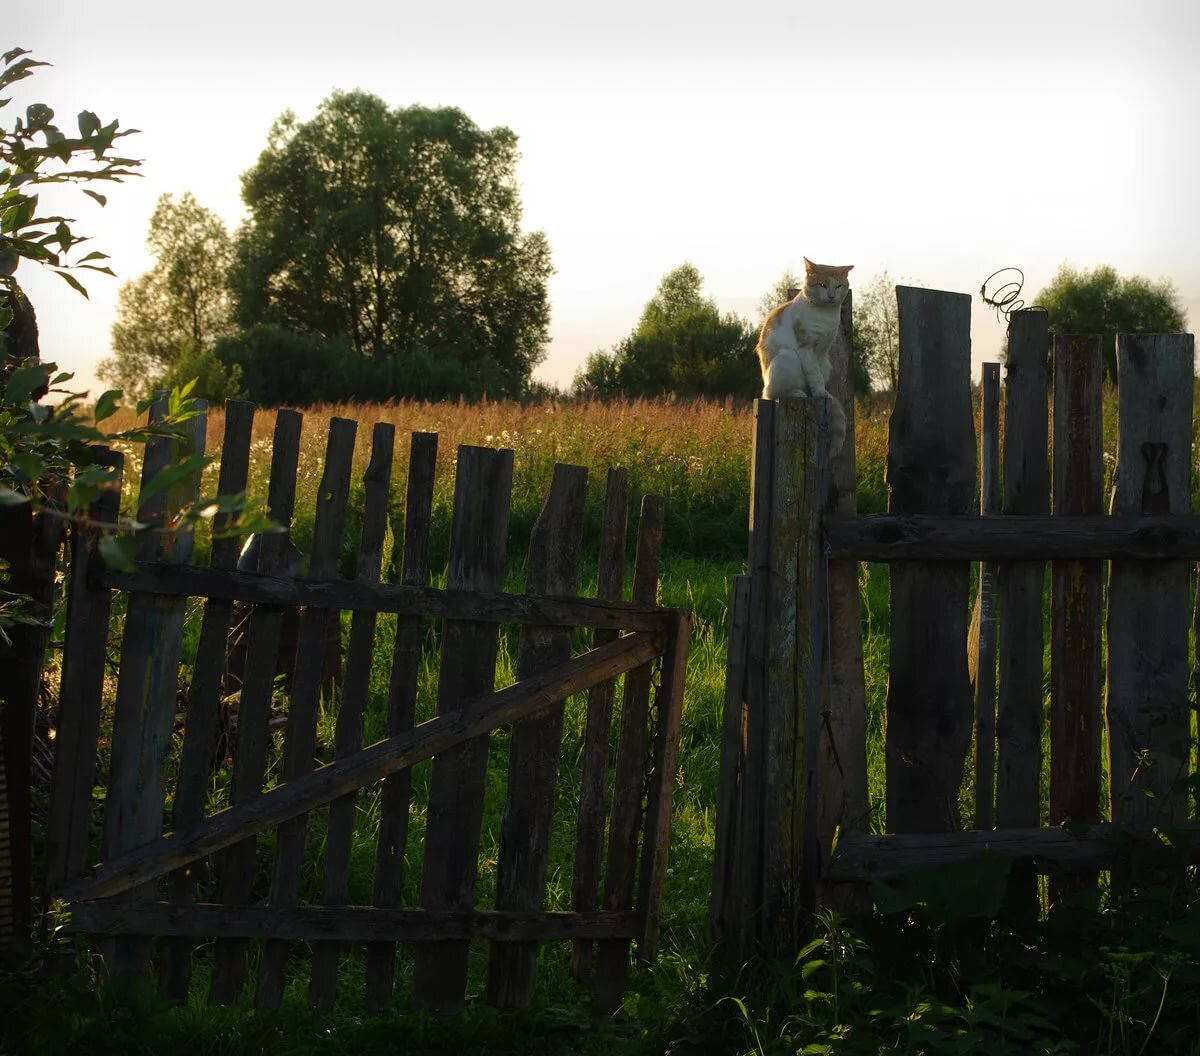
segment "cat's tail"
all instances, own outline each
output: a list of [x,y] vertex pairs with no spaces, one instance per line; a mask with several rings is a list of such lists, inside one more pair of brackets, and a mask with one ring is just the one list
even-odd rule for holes
[[848,425],[847,418],[839,400],[831,394],[828,394],[826,405],[828,409],[829,441],[829,458],[836,456],[840,451],[844,443]]

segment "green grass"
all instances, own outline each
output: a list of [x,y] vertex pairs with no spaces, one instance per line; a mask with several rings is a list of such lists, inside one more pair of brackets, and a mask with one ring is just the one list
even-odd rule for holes
[[[1002,868],[875,892],[890,911],[848,929],[834,917],[822,918],[811,947],[796,961],[765,960],[733,973],[713,959],[706,937],[731,578],[743,569],[749,473],[749,417],[718,406],[643,403],[613,408],[418,405],[317,409],[307,412],[294,537],[307,547],[326,418],[338,412],[361,420],[356,474],[361,477],[372,418],[394,420],[400,434],[393,502],[402,503],[407,429],[437,428],[442,434],[434,517],[433,568],[444,568],[450,515],[453,448],[460,441],[511,445],[516,453],[507,590],[522,589],[522,557],[555,460],[576,461],[591,469],[584,549],[596,553],[606,466],[629,465],[634,498],[656,491],[669,499],[660,599],[694,611],[659,960],[633,971],[623,1011],[613,1019],[591,1020],[584,992],[569,976],[565,942],[542,947],[535,1007],[529,1013],[499,1014],[483,1003],[487,944],[473,944],[466,1015],[444,1021],[406,1012],[410,952],[403,949],[393,1013],[365,1016],[361,951],[344,956],[335,1013],[319,1017],[306,1010],[308,948],[295,947],[283,1012],[206,1007],[212,944],[198,950],[191,1001],[175,1009],[144,993],[117,993],[98,983],[80,945],[80,972],[67,983],[38,973],[39,950],[0,971],[1,1052],[210,1053],[693,1053],[1176,1053],[1200,1052],[1200,928],[1194,875],[1145,890],[1139,903],[1059,908],[1044,921],[1013,918]],[[869,564],[860,571],[868,710],[869,796],[878,822],[884,798],[883,747],[888,645],[888,567]],[[546,907],[567,909],[584,721],[583,700],[572,699],[566,708]],[[490,905],[504,804],[508,737],[492,734],[482,833],[478,905]],[[860,509],[875,513],[885,508],[886,412],[859,414]],[[369,903],[379,794],[370,788],[359,795],[350,877],[352,902]],[[368,742],[382,737],[394,617],[380,617],[364,733]],[[404,898],[417,905],[430,764],[416,766]],[[324,819],[312,814],[301,898],[318,903]],[[438,633],[430,623],[420,681],[420,719],[432,714],[436,693]],[[513,681],[518,631],[503,627],[497,685]],[[269,419],[260,415],[251,488],[263,494]],[[341,565],[350,574],[363,496],[355,489]],[[257,897],[267,894],[273,840],[259,840]],[[336,712],[329,710],[319,720],[319,757],[331,758]],[[229,772],[223,768],[212,779],[211,810],[226,804]],[[199,606],[190,607],[184,668],[199,633]],[[585,564],[583,593],[594,593],[594,555]],[[393,509],[393,540],[402,538],[402,508]],[[219,415],[210,424],[210,452],[219,439]],[[392,579],[399,556],[393,549],[384,565]]]

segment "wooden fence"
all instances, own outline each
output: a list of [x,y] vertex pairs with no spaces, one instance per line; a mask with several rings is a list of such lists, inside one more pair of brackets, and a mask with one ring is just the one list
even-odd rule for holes
[[[1058,337],[1052,353],[1044,312],[1014,312],[1009,331],[1001,446],[999,365],[985,364],[982,392],[983,458],[980,482],[970,379],[970,300],[966,295],[899,287],[900,369],[888,453],[889,514],[856,516],[853,443],[829,460],[822,399],[757,403],[748,574],[738,578],[733,595],[711,926],[733,955],[742,958],[762,943],[794,949],[818,896],[840,905],[863,905],[863,881],[952,864],[990,850],[1021,860],[1033,894],[1032,871],[1076,876],[1054,884],[1093,884],[1099,868],[1126,878],[1137,868],[1194,858],[1198,844],[1187,791],[1192,731],[1189,691],[1190,572],[1200,553],[1200,518],[1191,516],[1193,339],[1190,335],[1122,335],[1118,340],[1119,440],[1110,515],[1102,515],[1101,338]],[[867,729],[858,574],[860,561],[890,562],[890,652],[885,726],[886,832],[873,835],[867,789]],[[1047,561],[1050,565],[1049,700],[1045,700],[1043,601]],[[830,390],[851,407],[844,339],[841,371]],[[960,804],[965,766],[974,767],[975,802]],[[982,561],[974,617],[970,605],[973,561]],[[1050,366],[1053,370],[1053,432],[1050,428]]]
[[[474,447],[458,449],[446,587],[430,587],[429,543],[437,435],[412,434],[400,583],[381,583],[395,436],[389,423],[373,427],[355,579],[337,576],[352,472],[357,423],[335,417],[330,425],[306,576],[288,573],[288,532],[263,538],[256,572],[238,571],[238,541],[215,537],[207,567],[191,564],[192,534],[172,527],[170,514],[198,491],[195,478],[142,502],[138,519],[151,525],[133,571],[106,569],[96,548],[100,529],[117,518],[117,496],[110,492],[91,510],[92,527],[74,531],[57,743],[47,831],[47,898],[66,902],[68,930],[97,936],[112,974],[149,972],[154,941],[160,990],[174,1001],[188,997],[198,941],[213,938],[209,1000],[237,1001],[257,960],[256,1006],[278,1007],[293,944],[311,943],[310,1002],[330,1008],[343,955],[351,943],[365,949],[367,1007],[378,1010],[393,1002],[398,942],[413,943],[411,998],[417,1008],[450,1013],[464,1004],[471,940],[489,942],[486,1000],[500,1007],[526,1007],[533,993],[539,942],[571,939],[574,974],[592,984],[595,1008],[611,1011],[624,993],[631,939],[645,961],[656,951],[691,614],[656,605],[664,502],[647,496],[641,504],[631,604],[623,601],[628,488],[624,469],[608,473],[598,599],[578,597],[587,470],[560,464],[528,546],[524,594],[504,594],[513,452]],[[544,911],[565,698],[587,692],[586,729],[570,911]],[[208,814],[233,603],[252,603],[227,803]],[[506,804],[499,835],[493,907],[475,904],[485,787],[489,779],[489,732],[509,727]],[[93,803],[114,590],[126,596],[98,866],[90,868]],[[269,487],[269,513],[283,527],[293,523],[302,415],[283,409],[276,415]],[[316,766],[320,690],[330,622],[345,610],[351,618],[331,761]],[[371,906],[348,905],[354,816],[363,791],[377,792],[379,819]],[[378,613],[397,613],[387,704],[387,738],[362,747]],[[218,491],[234,495],[246,488],[254,407],[233,401],[226,408]],[[402,901],[412,795],[411,767],[432,759],[416,906]],[[284,615],[301,608],[282,752],[272,751],[271,713]],[[430,618],[441,622],[436,716],[417,723],[418,673]],[[187,598],[205,598],[195,658],[186,689],[181,748],[174,732]],[[499,631],[506,623],[520,626],[516,684],[495,689]],[[173,458],[172,440],[154,440],[145,449],[142,488]],[[305,868],[322,875],[320,905],[299,904]],[[323,846],[311,848],[307,817],[328,808]],[[592,648],[572,657],[576,628],[592,628]],[[192,421],[191,451],[204,450],[204,417]],[[609,752],[614,713],[619,721],[615,753]],[[274,829],[273,852],[255,839]],[[252,939],[262,943],[258,959],[247,957]],[[614,686],[625,675],[619,712]]]

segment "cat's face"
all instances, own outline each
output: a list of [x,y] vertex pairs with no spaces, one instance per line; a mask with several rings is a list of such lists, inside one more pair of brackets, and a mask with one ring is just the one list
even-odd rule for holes
[[815,264],[804,257],[806,274],[805,297],[812,304],[836,305],[841,303],[849,288],[848,274],[853,266],[835,266]]

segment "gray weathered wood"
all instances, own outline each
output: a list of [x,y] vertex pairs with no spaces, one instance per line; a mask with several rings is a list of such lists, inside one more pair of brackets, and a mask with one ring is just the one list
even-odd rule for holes
[[[213,766],[218,729],[222,677],[224,673],[232,603],[219,599],[206,602],[186,706],[184,740],[172,812],[172,827],[177,830],[190,827],[203,819]],[[244,401],[229,400],[224,409],[225,427],[221,450],[218,495],[236,496],[246,490],[255,405]],[[163,943],[160,971],[160,992],[169,1000],[179,1003],[186,1001],[190,985],[192,944],[187,938]],[[231,516],[223,513],[214,522],[214,534],[210,554],[210,566],[217,568],[234,568],[238,559],[239,539],[231,531]],[[184,869],[171,876],[168,887],[172,903],[189,903],[195,900],[196,876],[192,869]]]
[[[994,816],[995,770],[996,669],[997,629],[996,563],[986,561],[980,563],[978,588],[970,632],[968,654],[969,672],[974,694],[976,766],[975,783],[975,825],[978,830],[992,829]],[[999,432],[1000,369],[999,363],[984,363],[981,390],[981,480],[980,513],[984,516],[1000,513]]]
[[735,963],[742,963],[750,956],[757,941],[763,905],[763,835],[765,755],[768,735],[765,700],[768,634],[773,615],[770,609],[771,502],[775,456],[775,401],[759,400],[755,401],[755,427],[752,453],[747,567],[750,580],[748,639],[744,696],[745,724],[742,778],[733,850],[736,865],[733,880],[734,901],[730,905],[731,928],[726,928],[725,945],[728,958]]
[[[1121,824],[1164,824],[1180,820],[1186,814],[1187,796],[1177,785],[1187,772],[1189,734],[1188,671],[1189,566],[1184,560],[1151,564],[1114,560],[1110,566],[1106,695],[1112,819]],[[1189,335],[1137,335],[1117,336],[1119,433],[1112,513],[1183,514],[1190,509],[1191,432],[1193,385],[1193,338]]]
[[[1044,562],[1003,562],[996,573],[1001,617],[999,644],[999,683],[997,723],[996,825],[1001,828],[1032,827],[1041,822],[1041,744],[1044,725],[1043,682],[1044,637],[1042,616],[1045,575]],[[1003,512],[1035,517],[1050,513],[1050,480],[1048,462],[1048,317],[1044,311],[1016,311],[1010,316],[1008,354],[1006,359]]]
[[726,678],[715,824],[713,873],[709,914],[709,933],[714,942],[724,943],[726,935],[735,935],[738,928],[736,886],[738,872],[735,854],[740,801],[744,784],[746,721],[745,694],[750,593],[750,576],[735,576],[729,612]]
[[816,827],[816,774],[819,740],[814,736],[827,703],[828,687],[820,681],[826,655],[828,611],[820,515],[828,492],[828,438],[823,401],[799,399],[776,401],[773,481],[770,510],[769,599],[764,699],[767,736],[764,769],[763,876],[764,903],[758,939],[766,946],[786,953],[798,950],[806,917],[814,909],[819,865]]
[[189,832],[171,833],[100,865],[94,876],[55,892],[68,902],[112,896],[325,804],[356,789],[439,754],[456,745],[554,705],[569,696],[649,663],[662,652],[662,637],[639,632],[590,651],[553,670],[468,702],[461,710],[443,713],[401,734],[384,739],[343,760],[339,760],[262,793],[259,797],[215,814]]
[[1173,561],[1200,558],[1200,517],[1140,515],[1094,516],[1006,516],[1002,518],[876,515],[855,517],[829,516],[823,522],[832,556],[882,562],[1123,559],[1139,561]]
[[[576,912],[591,912],[598,904],[607,802],[610,747],[615,684],[608,682],[589,691],[572,880],[572,906]],[[597,599],[605,602],[622,601],[624,591],[625,557],[629,497],[628,472],[623,468],[610,468],[608,472],[598,566]],[[572,944],[570,972],[581,983],[591,978],[593,947],[590,942],[578,940]],[[593,633],[593,645],[602,645],[616,636],[610,629],[600,628]]]
[[[434,910],[463,910],[473,908],[489,738],[485,734],[443,752],[435,761],[431,771],[421,890],[421,907]],[[513,451],[463,446],[458,453],[447,585],[458,590],[500,590],[506,568]],[[498,642],[497,626],[448,620],[444,623],[438,694],[438,713],[454,713],[471,699],[493,690]],[[444,1013],[456,1012],[463,1007],[469,947],[463,941],[418,946],[414,956],[413,1003],[418,1009]]]
[[1200,828],[1193,822],[1171,828],[1168,841],[1151,829],[1135,830],[1104,824],[1065,828],[1032,828],[926,834],[850,835],[836,848],[827,878],[834,882],[883,879],[960,865],[986,853],[1028,860],[1037,871],[1045,873],[1082,870],[1093,871],[1133,861],[1146,865],[1200,861]]
[[[652,669],[650,664],[629,673],[625,678],[614,777],[602,908],[611,911],[623,911],[632,908],[645,774],[647,721]],[[665,507],[662,497],[646,495],[641,502],[634,566],[632,595],[635,602],[652,604],[657,598]],[[592,984],[594,1012],[607,1015],[618,1007],[625,991],[629,962],[629,943],[620,940],[598,943]]]
[[[401,579],[404,586],[425,587],[429,578],[429,542],[438,437],[436,433],[415,432],[411,436],[405,514]],[[400,905],[406,852],[411,790],[411,770],[405,769],[383,779],[380,795],[380,827],[377,841],[372,899],[376,907],[393,908]],[[397,619],[392,659],[387,710],[387,731],[390,737],[399,735],[413,728],[422,642],[420,617],[400,614]],[[370,943],[367,948],[366,1008],[381,1012],[390,1006],[394,983],[396,950],[394,942]]]
[[[112,729],[112,752],[104,819],[104,854],[116,856],[162,834],[165,797],[165,766],[175,714],[186,599],[133,594],[128,600]],[[142,559],[157,557],[168,563],[187,563],[194,545],[192,527],[172,528],[172,517],[198,497],[199,472],[139,505],[138,520],[150,527],[138,544]],[[146,444],[141,485],[143,492],[159,473],[178,460],[204,454],[206,415],[203,411],[187,423],[180,438],[157,438]],[[138,939],[117,939],[112,948],[109,970],[113,976],[142,972],[149,954],[149,942]],[[152,421],[166,414],[166,398],[157,400],[151,412]],[[133,897],[151,899],[154,890],[146,888]]]
[[309,577],[288,577],[250,572],[140,563],[134,572],[105,571],[104,584],[112,588],[145,593],[225,598],[269,605],[358,611],[365,610],[466,621],[605,628],[622,631],[663,630],[669,621],[669,613],[660,607],[602,601],[588,598],[563,599],[399,584],[369,584],[350,580],[316,581]]
[[[338,618],[335,611],[308,608],[301,614],[298,631],[296,668],[292,688],[280,775],[285,783],[311,771],[313,767],[326,642],[329,635],[329,620]],[[357,425],[353,420],[335,417],[330,420],[324,466],[318,490],[309,573],[316,580],[336,578],[349,491]],[[297,899],[307,837],[307,814],[301,813],[282,822],[277,833],[274,868],[269,904],[277,909],[295,904]],[[258,1008],[278,1008],[282,1000],[285,969],[290,947],[286,940],[269,940],[263,948],[254,1001]]]
[[[1068,822],[1094,823],[1100,820],[1103,593],[1101,562],[1094,560],[1086,562],[1056,562],[1051,570],[1050,749],[1049,821],[1052,826]],[[1054,350],[1054,468],[1053,511],[1054,515],[1100,515],[1103,511],[1102,391],[1103,366],[1101,337],[1056,336]]]
[[540,941],[578,937],[593,939],[602,937],[633,938],[637,929],[636,913],[503,912],[483,910],[448,912],[356,906],[329,907],[301,906],[279,909],[263,906],[229,907],[217,904],[136,903],[114,900],[100,900],[76,905],[64,933],[103,932],[129,935],[276,939],[286,941],[333,941],[368,942],[385,937],[389,942],[481,938],[502,941]]
[[112,592],[96,585],[96,567],[103,562],[98,550],[103,525],[117,522],[124,456],[105,447],[92,448],[93,464],[109,467],[115,474],[115,484],[92,504],[88,517],[95,525],[73,527],[70,539],[71,565],[59,701],[59,710],[46,837],[46,892],[52,892],[82,876],[86,867],[96,764]]
[[[394,425],[380,421],[374,426],[370,460],[364,476],[365,503],[358,555],[357,577],[364,582],[379,581],[387,526],[388,500],[395,436]],[[362,748],[363,719],[368,699],[377,614],[365,610],[353,613],[335,736],[335,754],[340,759],[351,755]],[[343,906],[349,899],[350,862],[357,797],[354,792],[330,803],[325,845],[323,904],[330,907]],[[309,992],[310,1005],[325,1012],[333,1008],[341,943],[320,943],[313,948]]]
[[[960,783],[972,729],[973,707],[966,653],[970,569],[967,563],[916,562],[891,568],[891,638],[886,747],[887,829],[896,832],[943,830],[957,827]],[[895,408],[890,420],[888,478],[891,512],[899,514],[968,514],[974,506],[976,451],[970,393],[970,298],[965,295],[898,286],[900,366]],[[940,643],[935,663],[930,654],[931,642]]]
[[673,794],[675,786],[692,617],[689,610],[677,610],[675,625],[668,637],[662,663],[661,682],[656,693],[655,737],[648,788],[637,902],[639,921],[637,940],[638,960],[649,965],[656,955],[664,884],[667,868]]
[[[562,734],[563,708],[560,704],[535,717],[514,724],[510,738],[507,794],[498,850],[495,905],[498,911],[540,911],[544,899]],[[526,589],[537,594],[570,596],[577,593],[587,478],[585,467],[556,465],[547,500],[532,530],[526,564]],[[488,1003],[501,1008],[527,1008],[532,1000],[537,964],[537,942],[495,943],[491,945],[486,992]],[[523,629],[518,650],[517,678],[525,678],[570,659],[572,634],[568,629],[530,626]]]
[[[284,610],[278,606],[258,605],[249,618],[247,658],[241,691],[230,788],[231,808],[250,802],[261,794],[270,737],[269,724],[277,658],[279,653]],[[284,531],[266,534],[258,551],[258,571],[267,575],[281,574],[288,564],[289,533],[294,507],[302,414],[283,408],[276,413],[268,491],[268,514]],[[254,882],[256,840],[251,837],[226,849],[215,863],[222,903],[233,907],[250,901]],[[223,1005],[237,1001],[246,980],[246,942],[238,937],[217,941],[208,1001]]]
[[[829,670],[822,676],[830,695],[822,710],[819,732],[820,748],[818,843],[823,864],[838,834],[868,830],[869,820],[866,737],[867,721],[859,567],[857,560],[830,560],[828,566],[829,639],[824,660]],[[855,401],[851,362],[852,292],[843,303],[840,332],[831,352],[832,374],[828,386],[830,394],[842,404],[847,422],[845,443],[830,460],[830,489],[825,511],[852,516],[857,512]],[[870,909],[866,898],[845,890],[833,895],[841,912]]]

